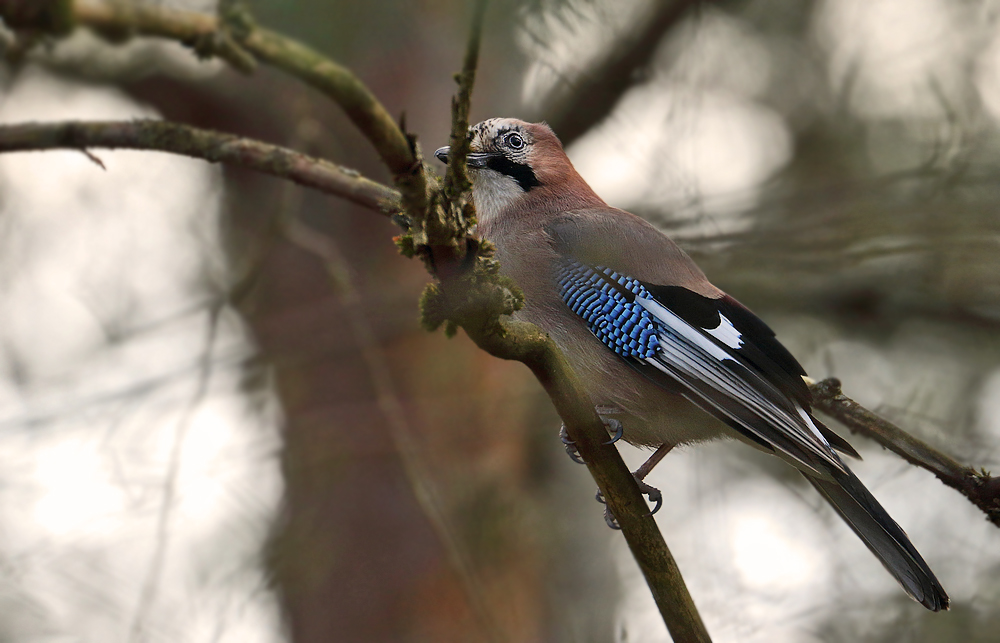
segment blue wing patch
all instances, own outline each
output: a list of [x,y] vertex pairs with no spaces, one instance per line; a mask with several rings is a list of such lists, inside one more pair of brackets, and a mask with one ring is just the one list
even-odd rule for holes
[[562,298],[573,312],[583,319],[597,338],[621,356],[645,359],[652,357],[659,347],[659,334],[665,330],[657,323],[648,310],[635,301],[635,297],[648,298],[652,297],[639,281],[617,273],[609,268],[592,268],[574,261],[568,261],[563,264],[557,277]]

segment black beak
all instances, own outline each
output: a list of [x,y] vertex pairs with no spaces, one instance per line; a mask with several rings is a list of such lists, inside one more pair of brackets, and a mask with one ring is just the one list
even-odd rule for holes
[[[489,153],[469,153],[467,156],[467,166],[472,169],[481,169],[487,167],[487,162],[491,156]],[[446,164],[448,163],[450,149],[449,145],[436,150],[433,155],[440,161]]]

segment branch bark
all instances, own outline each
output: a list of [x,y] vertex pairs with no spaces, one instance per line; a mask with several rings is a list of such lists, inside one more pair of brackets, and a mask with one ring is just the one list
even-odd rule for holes
[[607,443],[607,430],[597,414],[577,376],[548,335],[532,324],[512,320],[503,322],[499,333],[491,325],[465,322],[461,325],[477,345],[495,357],[519,361],[528,366],[548,394],[582,457],[618,522],[631,551],[643,574],[673,640],[679,643],[710,643],[711,639],[686,586],[682,575],[631,473],[623,461],[616,447]]
[[814,396],[814,406],[847,426],[852,432],[872,439],[913,465],[928,470],[946,485],[957,490],[984,512],[991,523],[1000,527],[1000,478],[993,478],[984,470],[978,471],[962,464],[930,445],[907,433],[894,424],[867,409],[842,393],[840,381],[834,377],[810,384],[810,388]]
[[214,163],[225,163],[250,169],[281,178],[343,198],[384,214],[400,213],[400,195],[396,190],[366,178],[353,170],[285,148],[238,136],[162,121],[137,121],[32,123],[0,126],[0,152],[16,152],[56,149],[74,149],[86,152],[88,148],[106,148],[162,151],[201,159]]

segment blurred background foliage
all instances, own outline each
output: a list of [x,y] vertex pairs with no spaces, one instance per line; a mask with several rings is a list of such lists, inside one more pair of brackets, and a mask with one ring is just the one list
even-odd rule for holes
[[[153,153],[97,151],[106,172],[80,153],[9,154],[0,162],[0,641],[466,641],[653,642],[669,638],[619,534],[606,530],[586,472],[566,459],[556,437],[559,421],[525,368],[489,358],[465,340],[419,331],[415,302],[428,276],[395,252],[390,222],[340,201],[244,171]],[[641,213],[678,239],[715,281],[766,319],[814,377],[838,376],[847,394],[972,466],[1000,465],[1000,24],[995,0],[670,1],[498,0],[489,9],[472,120],[500,115],[549,120],[585,178],[612,204]],[[912,537],[954,599],[950,614],[929,614],[907,599],[859,542],[792,470],[735,444],[713,444],[672,454],[651,477],[667,498],[658,518],[715,641],[995,641],[1000,630],[1000,534],[963,498],[869,442],[853,439],[865,458],[855,470]],[[6,34],[8,61],[0,71],[0,121],[158,117],[292,146],[388,182],[385,169],[340,112],[319,94],[266,67],[247,78],[176,44],[139,38],[112,45],[82,30],[17,57]],[[460,0],[252,0],[248,5],[260,23],[305,42],[352,69],[419,137],[425,153],[446,142],[450,104],[470,10]],[[292,214],[332,241],[335,270],[275,232],[278,214]],[[213,12],[212,0],[163,1],[166,6]],[[374,341],[357,336],[351,321],[370,327]],[[630,465],[645,454],[624,446]]]

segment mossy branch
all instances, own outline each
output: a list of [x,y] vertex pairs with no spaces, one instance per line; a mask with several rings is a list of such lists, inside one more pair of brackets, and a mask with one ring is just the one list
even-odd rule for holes
[[75,149],[86,153],[91,148],[127,149],[160,151],[202,159],[214,163],[225,163],[250,169],[281,178],[343,198],[387,215],[400,213],[400,195],[396,190],[366,178],[353,170],[285,148],[238,136],[162,121],[141,120],[135,121],[32,123],[0,126],[0,152],[16,152],[58,149]]

